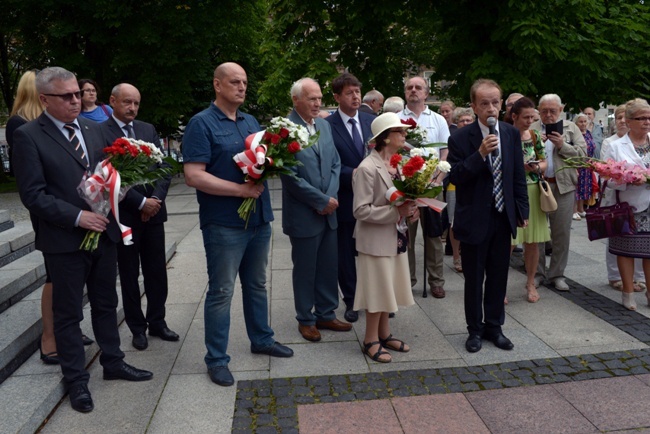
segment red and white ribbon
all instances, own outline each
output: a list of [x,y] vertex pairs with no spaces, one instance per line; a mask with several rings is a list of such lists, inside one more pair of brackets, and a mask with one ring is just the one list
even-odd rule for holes
[[385,196],[389,203],[395,205],[402,202],[406,199],[404,193],[400,192],[397,188],[393,186],[386,191]]
[[260,179],[264,170],[264,165],[266,162],[273,163],[271,158],[266,157],[267,147],[266,145],[260,143],[265,132],[263,131],[249,135],[245,140],[245,149],[243,152],[236,154],[233,158],[244,174],[255,180]]
[[112,165],[109,159],[104,159],[97,167],[93,175],[88,178],[85,183],[84,188],[86,196],[94,202],[103,191],[108,191],[109,195],[109,201],[110,207],[122,234],[122,240],[125,245],[132,245],[132,229],[120,223],[119,212],[119,196],[121,183],[121,179],[119,173]]

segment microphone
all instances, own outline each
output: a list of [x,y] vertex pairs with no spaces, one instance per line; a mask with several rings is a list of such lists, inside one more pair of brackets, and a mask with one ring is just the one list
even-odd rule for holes
[[[497,135],[495,127],[497,122],[497,121],[495,117],[487,117],[487,122],[489,130],[489,134],[492,134]],[[492,153],[493,157],[498,157],[499,153],[499,151],[498,146]]]

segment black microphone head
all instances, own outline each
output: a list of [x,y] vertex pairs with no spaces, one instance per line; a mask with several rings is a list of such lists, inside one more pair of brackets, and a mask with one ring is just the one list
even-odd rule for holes
[[496,126],[497,121],[495,117],[488,117],[487,119],[487,123],[488,127],[492,127]]
[[[489,117],[487,118],[487,122],[489,129],[489,134],[493,134],[496,135],[496,131],[495,127],[497,123],[497,121],[495,117]],[[499,153],[498,148],[497,148],[493,151],[493,155],[496,157]]]

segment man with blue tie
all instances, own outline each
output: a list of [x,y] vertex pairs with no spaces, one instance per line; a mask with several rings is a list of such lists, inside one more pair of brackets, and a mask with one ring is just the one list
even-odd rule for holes
[[295,176],[282,175],[282,194],[283,200],[282,223],[284,233],[289,236],[292,247],[292,259],[293,265],[292,278],[296,318],[299,323],[299,331],[304,339],[315,342],[321,339],[319,329],[327,329],[335,331],[350,331],[352,326],[337,319],[335,311],[338,306],[337,271],[337,227],[336,210],[339,206],[337,195],[339,187],[340,159],[333,142],[330,124],[319,117],[322,95],[319,84],[310,78],[303,78],[294,83],[291,90],[294,109],[288,117],[293,122],[306,127],[311,135],[318,133],[319,137],[315,145],[295,155],[302,165],[294,168]]
[[492,341],[499,349],[510,350],[515,346],[503,335],[501,327],[505,321],[504,302],[508,276],[511,238],[515,236],[517,226],[526,227],[528,220],[529,208],[520,135],[517,129],[504,122],[496,122],[502,102],[502,92],[498,84],[491,80],[479,79],[473,85],[470,91],[471,106],[477,116],[477,121],[459,130],[450,137],[448,143],[448,161],[451,165],[450,180],[456,187],[457,200],[454,221],[454,235],[461,243],[461,259],[465,279],[464,298],[466,322],[469,335],[465,348],[470,352],[477,352],[482,348],[482,339]]
[[358,321],[358,314],[353,308],[357,277],[356,272],[355,258],[356,254],[355,243],[353,235],[356,221],[352,212],[353,193],[352,188],[352,174],[367,154],[367,142],[372,135],[371,130],[371,124],[376,116],[360,111],[361,99],[361,83],[355,76],[349,73],[344,73],[332,81],[332,88],[335,100],[339,103],[339,109],[326,119],[331,126],[334,143],[341,160],[341,168],[338,193],[339,207],[337,211],[338,229],[337,233],[338,243],[338,282],[346,308],[344,317],[346,321],[353,322]]

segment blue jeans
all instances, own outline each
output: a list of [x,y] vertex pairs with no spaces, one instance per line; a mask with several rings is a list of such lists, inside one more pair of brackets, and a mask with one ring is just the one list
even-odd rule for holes
[[236,277],[239,272],[243,295],[243,308],[247,333],[250,340],[252,349],[262,349],[274,345],[273,332],[268,323],[268,309],[266,285],[266,273],[271,233],[271,227],[269,223],[249,229],[233,228],[212,224],[202,227],[202,232],[206,254],[209,284],[204,307],[205,343],[207,350],[205,361],[208,368],[228,365],[230,357],[227,353],[230,323],[230,311]]

